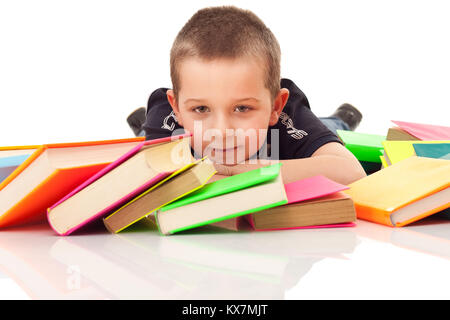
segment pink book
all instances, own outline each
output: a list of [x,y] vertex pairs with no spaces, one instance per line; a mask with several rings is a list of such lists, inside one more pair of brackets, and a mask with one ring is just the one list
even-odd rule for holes
[[53,211],[59,206],[92,184],[119,166],[138,153],[143,147],[177,140],[183,138],[190,137],[191,133],[185,133],[185,134],[144,141],[92,176],[74,189],[47,210],[47,219],[50,225],[57,234],[62,235],[68,235],[79,229],[89,223],[102,217],[113,209],[117,208],[146,190],[169,176],[176,170],[165,172],[161,172],[132,191],[125,196],[118,199],[115,202],[99,211],[94,215],[87,218],[80,223],[62,232],[55,227],[55,225],[50,216]]
[[[285,188],[288,201],[284,206],[295,203],[316,199],[332,195],[344,190],[349,189],[349,187],[338,183],[319,175],[312,177],[285,184]],[[281,230],[290,229],[299,229],[322,228],[351,227],[355,226],[355,223],[351,222],[332,224],[316,225],[296,227],[269,229],[256,229],[252,215],[246,215],[245,218],[252,228],[257,231]]]
[[434,125],[407,122],[390,120],[396,125],[410,134],[423,141],[444,140],[450,140],[450,127]]

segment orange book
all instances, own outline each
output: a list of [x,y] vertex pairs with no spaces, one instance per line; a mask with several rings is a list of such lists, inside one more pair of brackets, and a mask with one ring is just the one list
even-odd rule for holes
[[40,221],[44,221],[46,217],[46,210],[78,185],[143,141],[144,137],[137,138],[69,143],[49,144],[40,146],[18,167],[4,180],[0,184],[0,227],[4,227]]
[[25,146],[1,146],[0,149],[0,157],[4,157],[28,154],[42,146],[40,145],[29,145]]
[[399,227],[404,226],[450,207],[450,161],[441,159],[424,158],[413,156],[392,165],[349,185],[350,189],[343,191],[352,197],[358,218],[390,226]]

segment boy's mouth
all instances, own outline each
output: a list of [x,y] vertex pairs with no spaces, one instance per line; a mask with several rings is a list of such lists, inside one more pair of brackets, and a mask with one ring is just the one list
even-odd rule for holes
[[237,146],[229,148],[212,148],[212,150],[214,150],[216,152],[226,153],[238,151],[237,150],[240,148]]

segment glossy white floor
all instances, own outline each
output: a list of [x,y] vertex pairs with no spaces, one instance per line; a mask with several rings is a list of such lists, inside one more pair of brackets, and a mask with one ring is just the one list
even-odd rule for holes
[[450,221],[430,219],[407,227],[395,229],[359,220],[356,227],[346,228],[234,233],[205,228],[167,237],[160,236],[157,231],[141,227],[116,235],[109,234],[100,226],[70,237],[57,237],[46,224],[0,231],[0,299],[291,299],[416,299],[450,299]]

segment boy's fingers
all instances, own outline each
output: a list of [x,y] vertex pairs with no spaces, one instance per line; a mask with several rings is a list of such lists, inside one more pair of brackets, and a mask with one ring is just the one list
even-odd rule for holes
[[217,174],[228,176],[231,176],[233,174],[232,170],[232,166],[228,166],[221,164],[214,163],[216,164],[214,164],[216,171],[217,169]]

